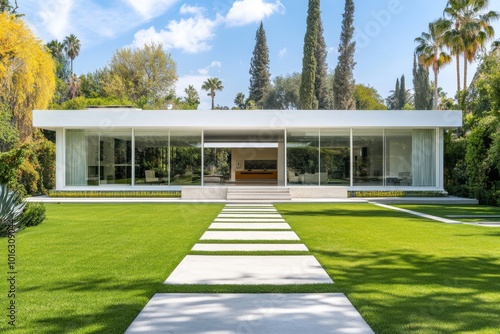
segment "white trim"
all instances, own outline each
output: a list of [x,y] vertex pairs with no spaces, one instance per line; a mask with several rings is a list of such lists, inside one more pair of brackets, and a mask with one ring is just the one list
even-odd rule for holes
[[351,127],[350,132],[350,186],[353,187],[354,185],[354,161],[353,142],[353,130]]
[[131,168],[131,184],[134,188],[135,184],[135,129],[131,129],[132,134],[131,145]]
[[[201,134],[201,176],[200,174],[201,180],[201,185],[203,188],[204,184],[204,152],[205,146],[204,137],[205,139],[204,133],[204,129],[202,129]],[[170,145],[169,146],[170,148]],[[170,157],[170,154],[169,155]]]

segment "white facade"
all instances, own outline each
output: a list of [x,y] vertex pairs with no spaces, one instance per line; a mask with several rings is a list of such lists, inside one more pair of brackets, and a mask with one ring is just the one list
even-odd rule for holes
[[142,190],[177,189],[187,186],[215,186],[219,174],[229,182],[250,181],[254,178],[276,180],[276,185],[301,188],[310,187],[345,187],[350,190],[410,189],[415,190],[443,190],[443,130],[462,126],[462,113],[458,111],[322,111],[289,110],[285,111],[266,110],[238,111],[219,110],[211,111],[149,111],[121,108],[116,109],[62,110],[57,111],[37,110],[33,111],[33,123],[35,127],[56,131],[56,190],[123,190],[127,189]]

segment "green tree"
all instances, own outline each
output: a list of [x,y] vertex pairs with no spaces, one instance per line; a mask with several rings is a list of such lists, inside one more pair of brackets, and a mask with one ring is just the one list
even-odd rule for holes
[[200,97],[198,92],[194,87],[193,85],[189,85],[184,91],[186,94],[186,98],[185,96],[184,101],[191,109],[195,110],[197,109],[199,104],[200,104]]
[[278,76],[273,79],[273,84],[272,88],[266,97],[265,108],[273,110],[292,110],[300,108],[300,99],[301,73],[293,73],[283,76]]
[[499,18],[500,14],[495,11],[487,11],[489,4],[489,0],[449,0],[445,9],[445,14],[449,19],[450,29],[445,35],[445,41],[450,48],[453,55],[455,55],[457,63],[457,88],[460,93],[460,76],[459,57],[462,53],[464,57],[464,90],[467,90],[468,85],[467,81],[468,69],[468,64],[473,62],[479,49],[484,49],[485,43],[494,36],[494,29],[490,22]]
[[390,94],[386,100],[387,106],[389,110],[400,110],[398,98],[400,90],[400,85],[399,78],[397,78],[396,82],[395,89],[390,91]]
[[238,109],[244,110],[245,108],[245,96],[242,92],[238,92],[234,100],[234,103]]
[[256,43],[254,49],[249,72],[250,76],[249,99],[255,101],[258,106],[262,107],[265,95],[270,86],[269,57],[269,52],[267,44],[266,35],[262,21],[256,33]]
[[334,108],[340,110],[352,110],[356,107],[354,95],[355,87],[355,81],[353,75],[353,71],[356,63],[354,61],[355,48],[356,44],[353,40],[354,30],[353,24],[355,8],[353,0],[346,0],[342,24],[341,39],[338,51],[339,51],[338,63],[334,71],[333,90],[333,96]]
[[385,110],[388,108],[384,105],[384,101],[375,88],[361,84],[356,84],[355,90],[356,110]]
[[22,17],[25,15],[17,13],[17,9],[19,8],[17,1],[18,0],[14,0],[14,5],[11,5],[9,0],[0,0],[0,13],[5,12],[16,16],[17,17]]
[[113,56],[109,66],[110,78],[105,88],[106,95],[127,99],[133,102],[139,107],[146,109],[164,109],[167,101],[172,99],[175,82],[177,81],[176,64],[169,53],[163,52],[161,44],[145,44],[142,48],[132,49],[128,47],[117,51]]
[[434,84],[433,107],[434,111],[438,109],[438,75],[441,68],[445,65],[451,62],[451,57],[447,53],[443,51],[443,47],[445,46],[444,35],[449,26],[445,20],[440,19],[429,24],[429,31],[422,33],[421,37],[416,38],[415,40],[418,44],[416,51],[419,61],[419,63],[426,67],[432,67],[434,74]]
[[307,25],[304,41],[303,61],[300,91],[300,105],[302,109],[307,110],[317,109],[317,102],[315,98],[315,87],[317,67],[317,62],[315,53],[318,41],[318,33],[320,21],[320,0],[309,0],[308,6]]
[[209,78],[203,83],[202,88],[203,90],[208,91],[207,95],[211,97],[212,105],[212,110],[215,110],[214,98],[215,98],[217,90],[222,91],[224,88],[221,81],[217,78]]
[[429,73],[428,68],[424,67],[418,63],[416,55],[414,55],[413,70],[414,101],[415,109],[418,110],[428,110],[432,109],[432,89],[430,85],[429,78]]
[[70,60],[70,72],[72,75],[73,71],[73,62],[75,58],[79,55],[81,46],[80,40],[73,34],[71,34],[65,38],[63,43],[66,53]]
[[105,68],[103,69],[98,69],[93,72],[90,72],[79,77],[80,81],[80,92],[83,97],[89,98],[108,97],[105,91],[105,87],[110,78],[110,74],[109,69]]
[[405,78],[404,74],[403,74],[400,81],[400,88],[397,96],[398,108],[400,110],[402,110],[407,103],[408,99],[407,98],[407,92],[406,87]]
[[70,74],[69,59],[66,54],[64,48],[64,44],[56,40],[53,40],[46,44],[46,45],[50,52],[56,64],[56,75],[58,79],[65,81],[67,80]]
[[318,109],[322,110],[331,109],[331,92],[330,85],[328,79],[327,49],[326,43],[324,37],[324,33],[323,24],[320,19],[318,27],[317,42],[317,46],[315,50],[316,65],[315,84],[315,97],[318,105]]

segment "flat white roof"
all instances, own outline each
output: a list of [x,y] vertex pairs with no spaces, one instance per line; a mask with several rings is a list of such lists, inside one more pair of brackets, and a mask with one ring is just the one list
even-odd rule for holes
[[142,110],[116,109],[63,110],[33,110],[33,126],[45,129],[70,128],[87,129],[109,129],[124,128],[147,129],[161,128],[180,129],[242,129],[274,130],[289,129],[333,128],[456,128],[462,126],[462,111],[427,111],[349,110],[206,110]]

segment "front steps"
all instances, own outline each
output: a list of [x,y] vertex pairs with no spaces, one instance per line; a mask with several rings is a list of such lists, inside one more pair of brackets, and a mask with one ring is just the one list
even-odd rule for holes
[[236,187],[234,188],[227,188],[227,192],[226,199],[229,201],[251,201],[255,202],[264,201],[278,201],[282,200],[286,201],[291,200],[290,192],[288,188],[274,187],[246,187],[244,188]]

